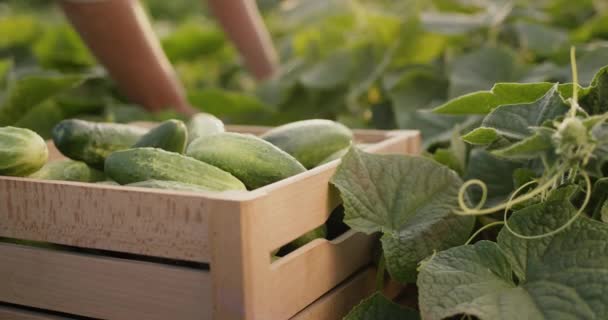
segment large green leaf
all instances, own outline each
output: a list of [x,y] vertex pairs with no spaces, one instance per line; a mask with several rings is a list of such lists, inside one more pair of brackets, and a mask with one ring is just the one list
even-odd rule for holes
[[604,42],[599,44],[591,45],[587,48],[583,48],[582,53],[577,57],[578,75],[579,83],[583,86],[588,86],[593,80],[598,70],[606,65],[608,60],[608,46]]
[[[547,93],[554,85],[553,83],[542,82],[540,83],[496,83],[490,91],[480,91],[467,94],[451,100],[444,104],[437,107],[433,110],[435,113],[448,114],[487,114],[499,106],[534,102]],[[569,98],[572,92],[572,84],[563,84],[558,86],[558,90],[564,99]]]
[[34,54],[40,65],[48,69],[63,70],[78,70],[93,66],[96,62],[74,29],[71,25],[64,24],[47,28],[41,37],[33,47]]
[[352,58],[350,53],[346,52],[338,52],[317,63],[300,75],[300,83],[309,88],[318,89],[328,89],[337,87],[348,82],[351,71],[352,63]]
[[345,320],[417,320],[421,318],[415,310],[399,306],[386,298],[381,293],[377,292],[364,300],[358,305],[354,307],[344,319]]
[[331,181],[339,190],[344,203],[345,211],[344,222],[354,229],[366,233],[383,232],[382,242],[388,269],[392,277],[402,282],[415,280],[417,263],[435,250],[440,250],[464,243],[473,226],[474,221],[473,217],[462,217],[451,214],[457,206],[457,194],[462,182],[455,172],[430,159],[414,156],[368,154],[353,147],[342,159],[342,163]]
[[449,136],[452,129],[456,124],[466,121],[467,117],[438,115],[430,113],[428,108],[435,104],[436,101],[445,99],[445,94],[447,87],[447,80],[442,77],[434,68],[428,68],[418,67],[405,70],[397,76],[390,74],[384,77],[384,87],[391,101],[396,124],[400,128],[420,130],[424,138],[423,142],[426,147]]
[[4,14],[0,20],[0,50],[7,50],[27,46],[38,36],[41,26],[36,18],[31,15],[18,15],[6,16]]
[[530,51],[536,55],[543,57],[549,56],[567,47],[568,43],[568,34],[563,30],[554,27],[541,24],[520,21],[515,24],[515,29],[517,33],[520,46]]
[[218,88],[208,88],[200,90],[188,92],[188,97],[191,104],[205,112],[213,114],[217,116],[238,116],[244,114],[259,112],[266,112],[271,111],[269,107],[257,99],[256,97],[234,91],[230,91]]
[[[575,221],[568,229],[547,238],[535,240],[527,240],[515,236],[505,229],[500,232],[497,243],[484,241],[471,245],[457,247],[439,253],[422,264],[418,279],[420,309],[423,319],[438,320],[462,313],[476,316],[482,320],[500,319],[505,320],[533,319],[544,320],[581,319],[608,319],[608,256],[606,242],[608,235],[608,225],[582,216]],[[515,231],[528,235],[537,235],[558,228],[575,214],[576,209],[569,201],[563,199],[530,206],[514,214],[508,222]],[[516,280],[512,279],[514,273]]]
[[5,86],[8,81],[8,77],[13,66],[13,64],[12,60],[8,59],[0,59],[0,90],[3,90]]
[[450,86],[449,91],[449,97],[457,97],[469,93],[490,88],[496,83],[513,81],[519,78],[519,66],[516,62],[515,55],[513,51],[503,48],[484,47],[476,50],[454,59],[451,64],[451,69],[449,73]]
[[588,112],[593,115],[598,115],[603,114],[608,111],[608,66],[605,66],[598,71],[595,75],[588,90],[589,90],[587,94],[580,99],[580,103],[583,108]]
[[488,114],[483,120],[481,126],[487,130],[494,130],[496,134],[510,139],[521,140],[531,136],[534,132],[533,128],[541,126],[545,121],[552,120],[566,113],[570,109],[558,92],[556,84],[542,97],[538,100],[531,103],[508,105],[503,105],[498,107]]
[[[516,169],[521,168],[523,165],[519,163],[496,157],[489,152],[481,148],[475,148],[470,153],[464,180],[477,179],[482,181],[487,185],[488,193],[487,204],[490,205],[504,200],[514,189],[513,175]],[[469,195],[472,201],[476,204],[481,198],[481,190],[474,188],[470,188]]]
[[552,140],[552,135],[554,130],[547,128],[537,128],[536,132],[531,136],[504,148],[492,151],[492,154],[504,158],[519,160],[530,160],[553,150],[554,146]]
[[17,121],[30,110],[43,101],[79,84],[86,78],[81,75],[42,74],[32,74],[20,78],[9,84],[7,91],[0,107],[0,126],[11,125]]
[[200,21],[193,22],[189,21],[179,25],[171,34],[162,39],[161,43],[164,50],[168,57],[172,61],[192,61],[202,56],[214,53],[220,50],[225,44],[225,38],[221,30],[214,26],[200,23]]

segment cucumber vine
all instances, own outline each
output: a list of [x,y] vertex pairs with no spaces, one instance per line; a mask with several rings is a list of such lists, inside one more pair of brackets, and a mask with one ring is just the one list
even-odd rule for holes
[[[604,123],[608,118],[607,114],[594,119],[578,104],[578,93],[579,89],[575,47],[571,47],[570,54],[573,81],[572,90],[572,97],[567,100],[570,106],[565,118],[560,121],[553,121],[551,129],[553,133],[551,137],[558,159],[550,166],[543,156],[545,170],[542,176],[523,184],[512,193],[506,202],[490,207],[484,208],[487,199],[488,189],[486,183],[478,179],[472,179],[465,182],[461,187],[458,194],[458,202],[460,209],[454,212],[459,215],[486,215],[504,211],[502,222],[498,221],[487,224],[475,232],[467,242],[468,245],[481,231],[494,226],[502,225],[515,236],[522,239],[540,239],[552,236],[568,228],[583,213],[591,198],[591,180],[585,168],[597,147],[597,143],[590,132],[592,127]],[[509,212],[514,206],[534,199],[540,196],[540,200],[544,201],[550,193],[566,183],[577,183],[582,179],[584,183],[584,189],[585,197],[581,206],[569,220],[559,227],[548,232],[536,235],[526,235],[516,232],[508,223]],[[474,207],[469,207],[467,203],[467,190],[474,185],[481,189],[481,198]],[[534,184],[535,187],[519,196],[518,195]],[[593,126],[587,127],[585,121],[591,122]]]

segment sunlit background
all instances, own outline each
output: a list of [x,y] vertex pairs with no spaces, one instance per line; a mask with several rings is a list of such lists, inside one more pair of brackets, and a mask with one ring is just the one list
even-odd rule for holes
[[[450,138],[450,131],[457,125],[466,126],[472,117],[437,116],[424,111],[453,97],[474,91],[490,89],[495,82],[570,81],[568,50],[571,44],[577,44],[580,82],[587,85],[596,69],[608,63],[608,49],[604,41],[608,36],[608,18],[605,2],[587,0],[523,1],[461,0],[399,1],[355,0],[258,1],[281,57],[281,73],[266,83],[256,83],[243,67],[237,54],[201,1],[191,0],[142,0],[165,50],[185,86],[192,104],[231,123],[272,125],[308,118],[336,119],[352,127],[393,128],[417,128],[423,131],[426,146],[439,145]],[[23,76],[42,72],[52,78],[62,74],[84,74],[90,79],[80,86],[26,107],[3,119],[0,112],[0,125],[15,125],[31,128],[48,138],[54,124],[65,118],[76,117],[95,120],[123,122],[161,119],[177,116],[171,112],[151,114],[132,104],[119,94],[51,0],[1,0],[0,6],[0,75],[12,70],[1,82],[3,88]]]

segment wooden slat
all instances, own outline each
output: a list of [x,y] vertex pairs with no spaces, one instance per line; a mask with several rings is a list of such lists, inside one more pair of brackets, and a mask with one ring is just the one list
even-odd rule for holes
[[5,320],[73,320],[72,318],[68,318],[56,316],[35,312],[23,310],[16,308],[8,307],[4,307],[0,306],[0,319]]
[[[374,267],[368,267],[353,276],[342,284],[328,292],[322,297],[317,300],[289,320],[341,320],[350,310],[376,291],[376,275],[377,269]],[[391,281],[386,281],[384,288],[383,293],[388,299],[393,299],[401,292],[402,288],[399,284]]]
[[88,184],[50,181],[34,181],[30,179],[0,177],[0,236],[48,242],[76,246],[203,262],[209,262],[208,231],[208,216],[211,210],[211,201],[196,194],[190,195],[153,190],[137,191],[126,188]]
[[351,309],[365,298],[374,292],[375,286],[374,280],[375,276],[375,269],[369,268],[357,274],[346,282],[335,288],[290,319],[291,320],[338,320],[343,318]]
[[325,240],[315,240],[297,252],[280,260],[273,264],[271,273],[268,277],[267,290],[277,297],[281,297],[282,304],[272,304],[267,315],[274,315],[281,319],[290,317],[316,299],[336,286],[362,267],[369,264],[374,241],[373,237],[351,231],[332,242]]
[[[225,232],[214,232],[210,240],[213,248],[212,263],[212,274],[214,278],[214,317],[218,319],[286,319],[294,315],[370,260],[371,256],[371,241],[365,236],[353,233],[344,236],[348,240],[335,246],[323,240],[318,240],[295,252],[293,256],[271,265],[269,254],[271,250],[284,244],[325,222],[338,200],[336,193],[332,193],[328,183],[336,168],[338,161],[311,170],[249,193],[255,197],[240,202],[239,207],[232,210],[223,210],[223,215],[212,215],[212,230],[221,230]],[[419,149],[418,134],[413,132],[403,132],[372,146],[370,151],[384,153],[413,153]]]
[[119,320],[146,319],[185,319],[209,319],[211,310],[211,280],[208,272],[150,263],[45,250],[10,244],[0,244],[0,256],[3,260],[0,264],[0,278],[2,282],[0,289],[0,300],[11,303],[96,318]]

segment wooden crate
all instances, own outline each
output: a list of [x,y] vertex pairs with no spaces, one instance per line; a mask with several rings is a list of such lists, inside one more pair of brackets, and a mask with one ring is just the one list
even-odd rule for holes
[[[45,181],[22,178],[0,177],[0,237],[38,241],[101,251],[75,252],[0,243],[0,303],[0,320],[14,313],[14,319],[56,319],[58,315],[44,316],[32,311],[16,311],[11,305],[17,305],[99,319],[328,319],[338,319],[369,290],[363,279],[368,279],[372,237],[349,231],[333,240],[318,239],[272,263],[270,252],[324,223],[339,202],[338,194],[328,183],[340,161],[336,161],[253,191],[214,193],[194,193],[58,181]],[[414,131],[391,131],[357,130],[356,141],[370,144],[365,151],[380,153],[418,153],[420,135]],[[227,130],[259,134],[268,128],[233,126]]]

